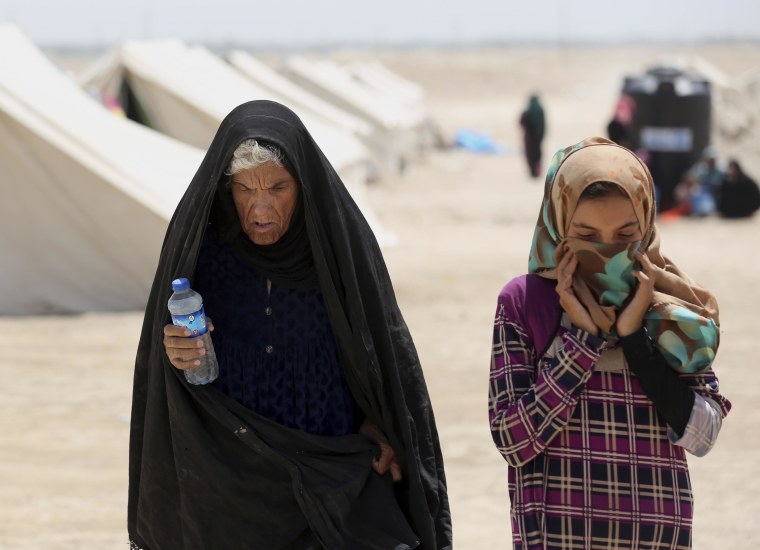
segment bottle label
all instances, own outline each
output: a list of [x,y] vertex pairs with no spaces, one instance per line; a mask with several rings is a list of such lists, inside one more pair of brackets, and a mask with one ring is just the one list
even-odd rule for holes
[[204,309],[202,306],[199,310],[193,313],[182,315],[171,315],[174,326],[180,326],[187,327],[192,333],[190,337],[195,337],[203,335],[207,332],[207,326]]

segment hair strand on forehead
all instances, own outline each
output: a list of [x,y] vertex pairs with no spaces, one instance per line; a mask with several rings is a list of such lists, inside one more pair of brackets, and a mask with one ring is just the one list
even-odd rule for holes
[[626,191],[619,185],[613,182],[607,181],[598,181],[592,183],[585,188],[579,198],[579,200],[590,199],[596,199],[607,198],[613,196],[619,196],[628,198]]
[[241,143],[235,150],[231,160],[225,171],[225,175],[233,175],[248,169],[269,163],[273,163],[279,166],[284,166],[284,161],[285,157],[281,150],[275,146],[270,144],[260,144],[254,139],[247,139]]

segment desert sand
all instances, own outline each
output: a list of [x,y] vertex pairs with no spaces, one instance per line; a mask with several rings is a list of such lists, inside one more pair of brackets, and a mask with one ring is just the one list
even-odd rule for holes
[[[403,313],[417,345],[434,405],[445,460],[456,549],[511,548],[506,465],[491,441],[487,419],[487,382],[496,294],[509,279],[524,272],[544,181],[529,179],[521,154],[517,119],[530,91],[540,92],[547,114],[548,135],[544,144],[545,164],[554,150],[590,135],[603,135],[625,73],[638,72],[665,57],[700,55],[731,78],[760,67],[760,47],[735,44],[672,48],[658,47],[491,49],[483,50],[335,51],[338,60],[374,58],[425,88],[432,116],[448,139],[462,126],[489,132],[508,149],[504,156],[484,156],[451,149],[431,152],[399,175],[370,186],[369,197],[381,222],[398,236],[398,243],[384,252]],[[107,549],[126,548],[127,455],[132,371],[142,312],[61,316],[0,318],[0,500],[0,549]],[[679,266],[717,295],[721,308],[721,347],[715,365],[722,391],[734,404],[715,449],[704,458],[689,457],[696,504],[693,548],[753,549],[760,546],[758,464],[760,460],[759,407],[755,401],[760,375],[752,345],[758,327],[760,258],[757,253],[760,216],[745,221],[684,219],[661,226],[663,249]],[[752,176],[760,177],[760,160],[751,146],[716,135],[719,155],[738,154]]]

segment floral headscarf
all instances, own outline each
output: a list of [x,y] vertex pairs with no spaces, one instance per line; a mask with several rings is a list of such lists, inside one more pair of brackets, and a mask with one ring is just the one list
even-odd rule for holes
[[[654,183],[648,168],[634,153],[604,138],[592,137],[559,151],[554,155],[546,176],[545,192],[534,235],[529,260],[529,271],[551,279],[557,279],[556,268],[563,254],[563,245],[567,243],[578,255],[580,264],[572,285],[575,292],[605,336],[614,340],[616,314],[625,306],[635,290],[637,282],[630,272],[636,251],[640,248],[653,263],[656,273],[653,301],[644,318],[644,324],[649,334],[672,368],[679,372],[699,372],[711,366],[719,343],[718,306],[714,296],[695,283],[674,264],[660,253],[659,233],[655,224]],[[610,182],[618,185],[631,200],[643,236],[642,241],[623,245],[599,245],[578,243],[566,238],[574,212],[585,189],[595,182]]]

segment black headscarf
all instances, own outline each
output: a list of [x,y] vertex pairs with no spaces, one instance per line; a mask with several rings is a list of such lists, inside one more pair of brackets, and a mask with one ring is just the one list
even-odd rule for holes
[[[136,362],[131,425],[128,531],[133,543],[150,550],[220,548],[404,548],[441,549],[451,548],[451,525],[441,453],[431,405],[415,348],[397,305],[391,282],[375,237],[341,181],[298,117],[280,104],[258,100],[238,106],[223,121],[201,165],[170,222],[146,311]],[[237,145],[250,138],[274,144],[283,151],[300,186],[305,223],[316,275],[341,355],[348,384],[362,412],[385,432],[399,457],[405,479],[391,488],[389,473],[381,478],[369,467],[377,446],[359,434],[333,438],[317,436],[275,424],[247,409],[212,386],[190,386],[168,360],[163,348],[162,327],[171,321],[166,308],[172,279],[194,273],[198,253],[223,173]],[[282,532],[292,533],[293,540],[283,540]]]

